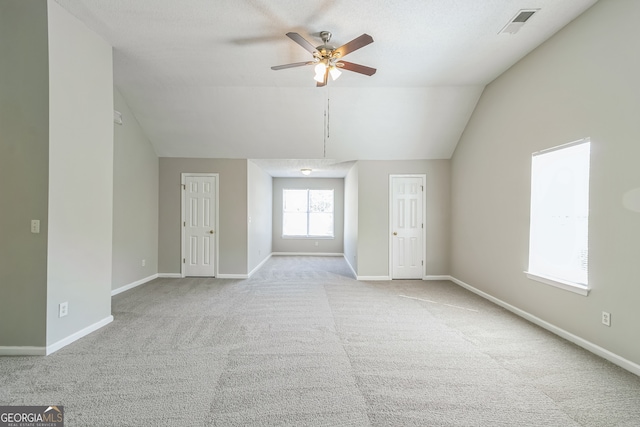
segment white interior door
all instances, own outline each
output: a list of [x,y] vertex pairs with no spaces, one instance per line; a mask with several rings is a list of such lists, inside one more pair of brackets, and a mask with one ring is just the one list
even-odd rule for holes
[[424,176],[391,176],[390,181],[391,196],[390,201],[392,206],[390,222],[391,226],[391,279],[422,279],[424,274],[424,204]]
[[217,177],[213,175],[185,175],[183,177],[184,204],[183,209],[183,243],[182,247],[183,261],[183,276],[210,277],[215,277],[216,241],[216,214],[217,208],[216,181]]

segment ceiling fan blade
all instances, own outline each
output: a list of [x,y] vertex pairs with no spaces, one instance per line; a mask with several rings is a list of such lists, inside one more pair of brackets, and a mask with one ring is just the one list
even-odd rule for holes
[[293,32],[286,33],[286,37],[287,36],[306,50],[313,54],[317,53],[317,49],[309,42],[305,39],[299,34],[294,32]]
[[329,68],[328,68],[325,70],[323,82],[317,82],[316,86],[318,87],[322,87],[327,85],[329,73]]
[[286,64],[282,65],[274,66],[271,67],[272,70],[278,70],[296,67],[315,64],[314,63],[313,61],[305,61],[307,62],[302,62]]
[[352,52],[365,46],[373,42],[373,38],[368,34],[364,34],[349,42],[335,49],[335,52],[340,54],[341,58]]
[[340,68],[369,76],[371,76],[376,73],[377,69],[373,68],[341,60],[335,64]]

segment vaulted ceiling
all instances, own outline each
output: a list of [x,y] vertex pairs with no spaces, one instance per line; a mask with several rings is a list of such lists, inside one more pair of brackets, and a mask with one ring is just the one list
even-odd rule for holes
[[[261,158],[266,169],[270,159],[321,159],[325,166],[329,159],[342,162],[366,159],[449,159],[485,86],[597,1],[593,0],[185,0],[55,0],[113,46],[115,83],[160,157]],[[318,36],[323,29],[332,32],[331,44],[339,46],[367,32],[375,42],[351,53],[346,60],[378,69],[371,77],[347,71],[326,86],[317,89],[312,66],[273,71],[270,66],[310,60],[312,55],[284,34],[296,31],[315,46],[322,44]],[[539,9],[516,34],[499,34],[503,27],[521,10]]]

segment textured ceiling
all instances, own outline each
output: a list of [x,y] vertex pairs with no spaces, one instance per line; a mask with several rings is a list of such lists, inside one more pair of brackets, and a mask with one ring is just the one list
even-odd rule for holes
[[[268,0],[56,0],[114,47],[114,84],[123,95],[159,156],[271,159],[336,159],[336,163],[361,159],[429,159],[450,157],[485,85],[596,2],[594,0]],[[322,44],[317,34],[324,29],[333,32],[332,45],[339,46],[366,32],[375,42],[350,54],[346,60],[378,69],[372,77],[344,71],[340,79],[323,88],[315,88],[312,66],[273,71],[270,66],[310,60],[311,55],[284,35],[291,30],[299,33],[314,45]],[[516,35],[497,34],[520,9],[540,9]]]

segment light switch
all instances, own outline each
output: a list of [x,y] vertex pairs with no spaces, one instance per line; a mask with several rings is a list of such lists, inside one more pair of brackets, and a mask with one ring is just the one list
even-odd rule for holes
[[40,221],[38,220],[31,220],[31,232],[34,233],[40,233]]

